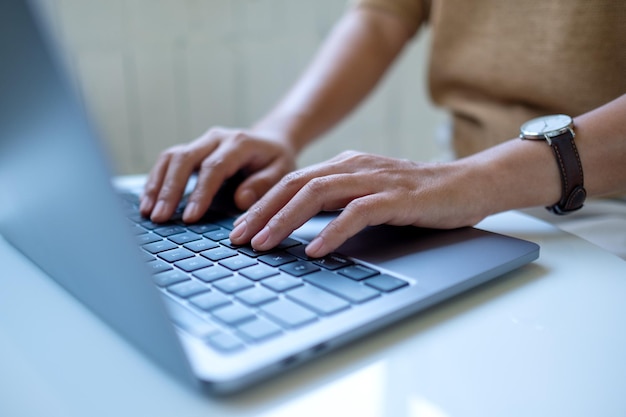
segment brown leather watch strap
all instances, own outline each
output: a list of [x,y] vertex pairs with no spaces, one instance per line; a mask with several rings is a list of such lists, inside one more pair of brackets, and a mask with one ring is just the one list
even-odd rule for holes
[[550,138],[550,145],[555,155],[559,169],[562,182],[562,188],[561,199],[555,204],[546,208],[553,213],[562,215],[579,209],[582,207],[586,197],[586,191],[584,188],[584,182],[582,166],[576,145],[574,141],[574,132],[568,128],[565,132]]

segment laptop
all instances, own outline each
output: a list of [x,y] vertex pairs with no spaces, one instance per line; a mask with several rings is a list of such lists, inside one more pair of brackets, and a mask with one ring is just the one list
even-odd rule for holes
[[308,259],[302,249],[335,214],[320,213],[272,251],[261,253],[231,244],[227,234],[232,225],[232,214],[211,210],[199,224],[186,225],[175,218],[165,224],[154,224],[138,215],[135,198],[114,188],[107,153],[76,95],[59,53],[38,16],[35,4],[17,0],[0,2],[0,230],[3,237],[122,336],[174,376],[214,394],[234,393],[350,342],[367,335],[535,260],[539,255],[539,247],[533,243],[472,228],[445,231],[391,226],[370,227],[348,241],[337,252],[321,259]]

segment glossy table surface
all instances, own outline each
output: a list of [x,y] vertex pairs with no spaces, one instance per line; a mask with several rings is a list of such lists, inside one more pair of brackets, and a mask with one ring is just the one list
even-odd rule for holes
[[487,218],[478,227],[531,240],[542,246],[539,260],[470,292],[237,395],[225,398],[206,397],[179,384],[119,337],[0,237],[0,416],[360,416],[429,416],[626,416],[626,262],[593,244],[520,212],[507,212]]

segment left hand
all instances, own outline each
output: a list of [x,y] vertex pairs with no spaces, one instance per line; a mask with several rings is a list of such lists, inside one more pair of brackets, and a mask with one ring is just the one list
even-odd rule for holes
[[324,163],[299,170],[287,175],[235,222],[235,228],[229,237],[234,244],[251,243],[254,248],[261,251],[271,249],[308,220],[319,212],[343,209],[339,216],[329,223],[305,249],[309,257],[322,257],[336,249],[349,238],[367,226],[386,224],[402,226],[407,225],[437,228],[454,228],[475,224],[488,214],[476,194],[462,164],[454,163],[416,163],[411,161],[355,152],[346,151]]

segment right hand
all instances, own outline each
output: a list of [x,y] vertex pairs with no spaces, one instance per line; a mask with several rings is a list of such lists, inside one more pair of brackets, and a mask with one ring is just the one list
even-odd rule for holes
[[286,174],[294,170],[296,154],[294,148],[286,141],[261,136],[251,131],[220,128],[213,128],[191,143],[176,145],[162,152],[149,174],[140,202],[140,213],[157,223],[167,221],[174,213],[182,197],[188,180],[195,171],[198,175],[197,184],[189,196],[183,215],[183,221],[190,223],[197,221],[203,216],[223,182],[242,169],[247,177],[239,186],[234,195],[234,202],[239,209],[246,210]]

